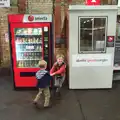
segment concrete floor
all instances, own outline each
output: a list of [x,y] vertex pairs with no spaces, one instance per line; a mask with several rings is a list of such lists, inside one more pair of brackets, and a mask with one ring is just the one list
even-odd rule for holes
[[53,107],[49,109],[41,110],[43,109],[38,109],[33,105],[32,104],[32,100],[36,94],[38,92],[36,91],[15,91],[13,90],[12,81],[10,77],[9,76],[7,77],[1,77],[0,80],[0,120],[120,120],[120,84],[116,83],[113,85],[113,89],[109,90],[69,90],[65,87],[62,91],[63,95],[62,96],[62,100],[57,100],[53,102]]

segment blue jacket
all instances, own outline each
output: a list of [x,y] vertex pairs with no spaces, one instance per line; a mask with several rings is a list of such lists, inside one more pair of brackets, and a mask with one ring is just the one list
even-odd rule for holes
[[46,87],[50,86],[50,82],[53,78],[54,77],[50,76],[49,72],[45,70],[39,70],[38,72],[37,70],[36,77],[38,81],[37,82],[37,87],[40,88],[46,88]]

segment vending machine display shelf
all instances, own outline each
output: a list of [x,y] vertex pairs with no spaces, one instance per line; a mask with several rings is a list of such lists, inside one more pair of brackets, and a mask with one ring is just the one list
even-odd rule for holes
[[37,52],[41,53],[42,51],[43,50],[39,51],[16,51],[17,53],[22,52]]
[[21,37],[25,38],[32,37],[30,38],[35,37],[39,38],[43,36],[41,35],[14,35],[17,37]]
[[28,61],[34,60],[38,61],[36,60],[41,60],[41,58],[39,59],[17,59],[17,61],[26,61],[27,60]]
[[28,44],[26,45],[31,44],[42,44],[42,42],[28,42],[24,43],[24,42],[19,43],[21,42],[16,42],[16,44],[20,45],[18,44],[23,45],[21,44],[25,45]]
[[18,67],[21,68],[39,68],[39,66],[35,67],[30,67],[32,66],[28,67]]

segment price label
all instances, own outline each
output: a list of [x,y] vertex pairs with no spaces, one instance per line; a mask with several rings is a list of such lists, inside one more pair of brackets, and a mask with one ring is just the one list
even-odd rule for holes
[[47,32],[48,31],[48,27],[44,27],[44,31]]
[[29,46],[26,46],[26,49],[29,49]]
[[26,46],[26,49],[30,49],[30,50],[35,48],[33,47],[35,46]]
[[34,45],[33,47],[32,45],[30,49],[34,49]]

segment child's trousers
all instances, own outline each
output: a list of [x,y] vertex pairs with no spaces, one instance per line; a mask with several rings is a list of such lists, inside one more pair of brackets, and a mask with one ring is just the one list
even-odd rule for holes
[[49,106],[50,100],[50,92],[49,87],[45,87],[47,88],[39,88],[39,92],[34,100],[36,103],[40,98],[43,91],[45,98],[44,107]]
[[60,92],[60,90],[62,87],[63,83],[65,79],[65,76],[62,76],[60,79],[55,76],[54,86],[57,88],[56,91],[56,92]]

